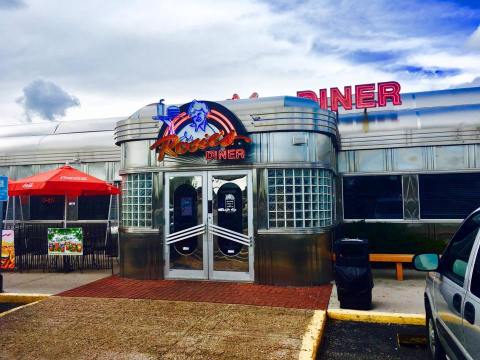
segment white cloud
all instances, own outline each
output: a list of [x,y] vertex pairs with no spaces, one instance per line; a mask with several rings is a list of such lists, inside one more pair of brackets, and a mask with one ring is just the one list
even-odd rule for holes
[[[140,1],[115,0],[67,2],[58,0],[33,0],[15,11],[0,12],[0,100],[0,122],[15,121],[21,117],[22,109],[13,102],[26,85],[41,77],[60,84],[81,99],[83,105],[68,110],[68,118],[103,117],[129,115],[145,104],[163,97],[170,103],[186,102],[194,98],[214,100],[228,98],[235,92],[246,98],[255,90],[262,96],[295,94],[296,90],[345,85],[375,81],[398,80],[405,90],[425,90],[464,83],[480,75],[480,65],[470,48],[460,48],[459,34],[453,31],[437,32],[432,19],[442,16],[442,22],[465,16],[465,11],[452,8],[448,5],[415,3],[402,12],[394,11],[390,2],[377,0],[360,5],[355,1],[313,1],[280,3],[239,0],[232,2],[210,0]],[[459,68],[461,74],[442,78],[427,78],[393,71],[394,66],[407,64],[416,66]],[[391,52],[395,56],[388,64],[354,62],[348,55],[355,51]],[[433,28],[429,31],[418,29],[427,25]]]
[[471,35],[468,39],[467,43],[467,47],[472,48],[470,49],[480,50],[480,24],[477,28]]

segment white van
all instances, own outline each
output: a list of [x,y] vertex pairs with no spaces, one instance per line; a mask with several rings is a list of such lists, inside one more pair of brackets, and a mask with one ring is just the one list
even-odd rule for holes
[[416,255],[413,260],[413,264],[416,269],[422,271],[429,271],[426,281],[425,298],[425,304],[429,346],[433,359],[446,359],[445,354],[451,359],[480,359],[480,231],[480,209],[477,209],[464,221],[451,240],[442,256],[435,254],[426,254]]

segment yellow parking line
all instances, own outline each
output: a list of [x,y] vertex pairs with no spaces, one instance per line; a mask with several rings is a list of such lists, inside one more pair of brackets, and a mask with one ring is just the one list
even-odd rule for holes
[[326,312],[322,310],[315,310],[310,323],[304,336],[302,340],[302,344],[301,349],[299,355],[299,360],[315,360],[318,349],[320,345],[324,330],[326,321]]
[[327,314],[328,318],[337,320],[352,321],[376,323],[387,323],[407,325],[425,325],[425,315],[421,314],[394,313],[356,310],[338,309],[328,309]]

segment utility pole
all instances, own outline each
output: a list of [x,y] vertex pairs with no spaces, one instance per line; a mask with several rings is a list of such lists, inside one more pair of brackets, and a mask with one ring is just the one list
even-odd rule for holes
[[3,281],[2,268],[1,264],[2,264],[1,258],[3,234],[3,210],[4,204],[8,199],[8,177],[6,176],[0,176],[0,293],[4,292],[3,291]]

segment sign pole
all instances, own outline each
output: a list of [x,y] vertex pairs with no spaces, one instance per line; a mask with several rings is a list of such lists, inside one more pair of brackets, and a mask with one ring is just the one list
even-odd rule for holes
[[2,268],[1,263],[2,265],[1,257],[2,248],[3,232],[3,211],[4,201],[0,201],[0,293],[3,293],[3,281]]
[[8,177],[6,176],[0,176],[0,293],[4,292],[3,291],[3,279],[1,261],[2,257],[1,253],[2,253],[3,230],[3,208],[4,204],[8,199]]

